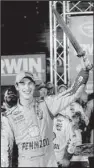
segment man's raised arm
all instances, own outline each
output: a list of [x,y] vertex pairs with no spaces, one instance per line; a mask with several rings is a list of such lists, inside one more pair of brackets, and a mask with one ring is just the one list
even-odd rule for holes
[[69,105],[73,102],[80,98],[80,97],[85,86],[88,80],[89,75],[89,71],[84,69],[81,69],[81,70],[77,76],[77,78],[76,78],[74,83],[71,88],[72,89],[68,89],[67,91],[54,96],[53,98],[51,97],[49,97],[45,99],[46,105],[47,105],[49,110],[54,116],[63,110]]

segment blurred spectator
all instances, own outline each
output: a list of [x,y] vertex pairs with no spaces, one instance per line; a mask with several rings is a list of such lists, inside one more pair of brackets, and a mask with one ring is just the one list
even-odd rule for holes
[[94,132],[94,103],[93,105],[94,101],[94,93],[91,93],[89,94],[84,90],[82,94],[80,99],[77,101],[81,104],[79,105],[82,105],[84,111],[86,116],[88,117],[89,123],[86,128],[87,129],[83,131],[82,134],[82,142],[84,143],[88,143],[92,142],[93,144],[93,138],[94,134],[93,136]]
[[86,130],[83,134],[83,142],[86,143],[93,143],[94,133],[94,98],[90,100],[89,100],[86,107],[86,112],[85,112],[89,119],[89,123]]
[[54,93],[54,87],[52,83],[51,82],[47,82],[46,86],[47,88],[47,93],[48,97],[49,95],[53,95]]
[[[4,94],[4,98],[3,105],[1,107],[1,116],[6,114],[6,111],[17,104],[17,98],[18,100],[17,92],[14,86],[10,86],[5,92]],[[16,145],[14,141],[13,145],[13,149],[12,158],[13,161],[12,164],[13,162],[12,167],[17,167],[18,160],[17,162],[18,154],[18,150]]]
[[9,87],[5,92],[4,95],[4,99],[3,104],[1,108],[2,113],[3,112],[12,107],[16,105],[17,103],[18,95],[17,97],[17,92],[14,86]]
[[[59,112],[59,115],[54,118],[54,130],[53,128],[54,136],[54,141],[53,139],[54,145],[54,149],[59,167],[68,167],[70,165],[70,161],[73,155],[75,147],[82,144],[82,135],[81,133],[84,129],[88,123],[88,119],[85,115],[85,114],[81,105],[75,102],[63,110],[64,117]],[[60,85],[58,88],[58,93],[64,92],[69,88],[65,85]]]
[[72,116],[72,120],[73,128],[74,126],[76,130],[81,129],[79,130],[84,130],[85,126],[86,128],[85,121],[84,122],[83,118],[80,111],[76,111]]
[[75,148],[77,145],[81,145],[82,143],[81,130],[79,128],[79,123],[81,119],[80,120],[81,115],[77,113],[76,112],[74,116],[73,114],[73,122],[70,121],[66,118],[60,114],[57,115],[54,119],[53,135],[54,137],[53,136],[54,149],[58,165],[58,167],[68,167],[70,164],[70,160],[72,157],[74,153]]
[[83,108],[85,112],[88,100],[88,94],[84,89],[82,93],[82,94],[79,100],[78,99],[78,104],[79,102],[82,107],[83,107]]
[[58,93],[64,92],[64,91],[68,89],[67,85],[63,84],[61,85],[59,85],[57,91],[58,89]]
[[45,83],[41,83],[37,88],[40,94],[40,99],[45,99],[43,98],[47,96],[47,88]]
[[[66,108],[65,108],[63,113],[65,117],[69,119],[71,122],[73,118],[71,117],[76,113],[74,112],[78,112],[77,111],[81,113],[80,128],[82,130],[84,130],[88,124],[89,122],[89,120],[84,111],[82,107],[78,102],[75,102],[73,103],[69,106]],[[68,88],[66,85],[60,85],[58,88],[58,92],[62,90],[63,90],[64,93]],[[85,99],[86,101],[88,100],[86,99]]]
[[82,119],[85,124],[85,126],[87,126],[89,122],[89,120],[84,111],[82,107],[79,103],[75,102],[73,103],[65,109],[65,116],[69,118],[71,120],[72,120],[72,116],[76,113],[74,112],[78,112],[77,111],[81,113],[81,115]]

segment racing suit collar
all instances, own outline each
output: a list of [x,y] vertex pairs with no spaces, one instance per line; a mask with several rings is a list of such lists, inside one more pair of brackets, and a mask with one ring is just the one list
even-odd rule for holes
[[32,99],[34,100],[30,102],[26,105],[22,105],[20,102],[20,99],[18,99],[17,105],[21,108],[26,107],[24,108],[29,108],[31,106],[35,106],[35,99]]

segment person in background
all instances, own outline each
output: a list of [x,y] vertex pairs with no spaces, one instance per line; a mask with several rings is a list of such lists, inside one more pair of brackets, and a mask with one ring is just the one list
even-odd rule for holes
[[93,125],[94,116],[94,105],[93,107],[94,99],[94,93],[92,93],[88,94],[86,91],[86,89],[84,89],[81,96],[77,101],[82,107],[85,114],[88,118],[89,122],[86,128],[82,133],[82,139],[83,143],[88,143],[92,142],[93,144],[93,137],[92,139],[94,132],[93,134],[94,130],[93,132],[94,128],[94,123]]
[[[18,91],[19,97],[16,107],[12,107],[11,110],[7,110],[6,116],[2,117],[1,142],[1,167],[7,167],[10,165],[9,154],[9,152],[11,157],[12,155],[11,154],[13,146],[12,145],[14,138],[18,147],[18,167],[57,167],[57,164],[55,155],[53,147],[53,120],[56,115],[61,112],[62,116],[63,114],[63,110],[68,106],[75,101],[80,97],[81,93],[85,86],[88,80],[89,75],[89,71],[82,69],[77,76],[73,85],[70,89],[65,92],[67,93],[61,93],[57,95],[51,96],[47,96],[43,99],[45,100],[39,102],[38,107],[36,107],[35,102],[34,96],[35,84],[35,80],[32,73],[23,71],[18,74],[17,73],[15,84],[16,90]],[[11,144],[8,143],[11,141]]]
[[[17,92],[14,86],[10,86],[7,90],[5,90],[3,103],[1,107],[1,117],[4,116],[8,115],[6,114],[8,110],[9,111],[11,108],[15,108],[15,107],[17,104],[18,97]],[[18,151],[17,144],[16,146],[15,139],[13,143],[11,138],[9,138],[9,146],[13,146],[13,153],[9,153],[11,154],[9,156],[11,161],[10,164],[11,167],[17,167],[17,163]],[[7,127],[6,127],[8,131],[9,126],[7,121],[5,117],[4,121],[5,120],[4,122],[6,123]],[[11,160],[11,156],[12,154],[12,158]],[[11,150],[10,152],[12,152]],[[2,122],[2,119],[1,120]]]
[[79,103],[75,102],[72,103],[72,104],[65,109],[65,116],[67,117],[71,120],[72,120],[72,116],[75,112],[76,111],[80,111],[83,118],[83,122],[84,120],[86,127],[89,123],[89,119],[85,112],[84,111],[82,107]]
[[39,90],[40,96],[40,100],[44,100],[44,99],[47,95],[47,89],[46,84],[42,82],[37,88],[38,92]]
[[58,167],[69,167],[70,163],[70,161],[74,153],[75,149],[77,145],[81,145],[82,143],[81,132],[80,134],[79,126],[80,114],[78,117],[76,112],[74,116],[73,114],[73,117],[72,122],[70,121],[65,117],[59,114],[55,117],[54,121],[53,134],[54,138],[53,136],[54,149],[58,165]]
[[54,118],[53,134],[54,138],[53,137],[54,149],[56,157],[59,167],[68,167],[70,164],[70,160],[71,160],[74,153],[75,147],[82,144],[82,132],[83,130],[86,126],[84,119],[83,114],[81,110],[82,110],[81,108],[77,108],[77,105],[76,107],[72,105],[71,111],[71,115],[70,119],[67,117],[63,115],[59,114]]
[[79,100],[76,101],[82,106],[82,107],[85,113],[86,109],[86,108],[88,100],[88,93],[86,92],[86,88],[85,88],[82,93],[81,98],[80,96]]
[[[75,102],[71,104],[71,105],[64,109],[62,115],[60,113],[56,116],[55,116],[54,120],[53,133],[54,139],[53,141],[54,145],[54,149],[56,157],[58,163],[58,167],[68,167],[70,165],[70,161],[73,155],[73,152],[71,151],[68,152],[67,150],[68,148],[74,151],[74,147],[75,147],[82,144],[82,137],[81,133],[84,128],[86,127],[85,121],[87,124],[88,120],[84,113],[83,108],[77,103]],[[58,87],[58,94],[62,92],[64,93],[68,88],[67,86],[63,84]],[[69,146],[69,142],[71,142],[70,144]]]
[[60,86],[59,84],[57,91],[58,89],[58,93],[64,92],[64,91],[68,89],[67,85],[65,84],[61,84]]
[[90,98],[88,102],[87,101],[86,111],[85,112],[89,119],[89,123],[87,127],[86,128],[86,129],[83,133],[83,142],[86,143],[93,143],[94,141],[94,100],[93,96],[91,100]]
[[[76,112],[77,110],[81,112],[83,117],[83,119],[85,122],[87,126],[89,122],[88,116],[85,114],[83,107],[79,104],[81,103],[78,103],[80,99],[79,97],[79,99],[71,104],[71,105],[64,109],[63,114],[64,116],[70,120],[72,120],[72,116],[74,112],[75,114],[75,110]],[[59,86],[58,87],[58,93],[64,92],[63,93],[67,91],[68,90],[68,86],[64,84],[63,84]],[[83,91],[84,94],[85,90],[85,88]]]
[[5,92],[4,94],[4,98],[3,103],[1,107],[1,111],[2,113],[6,111],[11,108],[17,104],[17,98],[18,100],[17,92],[14,86],[10,86]]
[[47,82],[46,86],[47,88],[47,94],[48,96],[53,95],[54,95],[54,87],[52,83],[51,82]]

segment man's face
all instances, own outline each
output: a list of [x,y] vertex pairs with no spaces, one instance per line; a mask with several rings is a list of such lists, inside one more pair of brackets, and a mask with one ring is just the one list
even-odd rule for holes
[[20,81],[16,87],[17,91],[18,89],[19,95],[19,96],[25,99],[29,100],[33,95],[35,89],[35,85],[34,82],[33,82],[29,79],[27,78],[23,78],[21,81],[21,83]]
[[43,98],[47,96],[47,89],[45,88],[41,88],[39,92],[40,92],[40,97],[41,97]]
[[76,112],[75,113],[72,117],[72,123],[75,128],[75,129],[79,129],[80,119],[81,121],[81,116],[77,115]]
[[54,92],[52,87],[51,89],[49,89],[47,94],[49,95],[53,95]]

